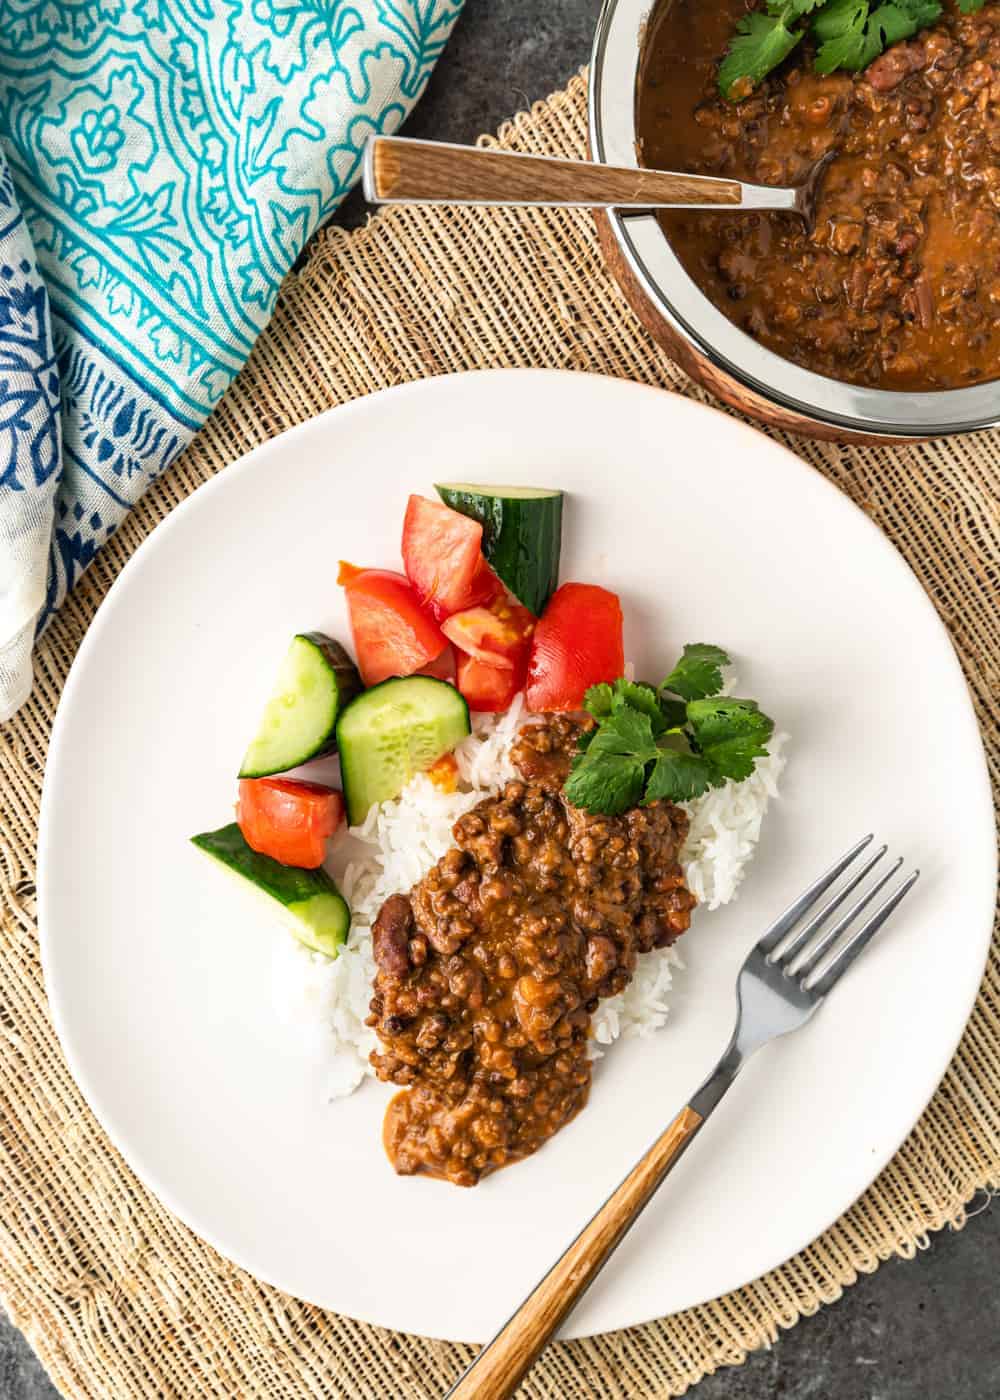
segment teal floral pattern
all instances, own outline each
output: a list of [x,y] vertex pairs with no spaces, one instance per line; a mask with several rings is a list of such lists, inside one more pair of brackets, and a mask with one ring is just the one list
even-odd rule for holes
[[79,125],[71,131],[71,141],[81,166],[90,171],[104,171],[114,166],[117,153],[126,140],[119,113],[115,106],[107,104],[100,107],[91,107],[84,111]]
[[[356,182],[367,137],[397,129],[420,94],[460,12],[461,0],[0,0],[0,549],[4,541],[5,500],[40,472],[48,495],[46,545],[50,560],[46,616],[151,480],[169,464],[221,397],[272,311],[281,281],[309,237]],[[31,387],[4,369],[12,336]],[[6,642],[4,598],[0,595],[0,654]],[[56,419],[47,426],[38,417],[44,399]],[[18,258],[8,258],[17,222]]]

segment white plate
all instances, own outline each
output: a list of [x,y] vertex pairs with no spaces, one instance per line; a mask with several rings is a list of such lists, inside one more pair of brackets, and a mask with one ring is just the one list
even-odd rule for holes
[[[59,709],[45,781],[39,873],[43,960],[54,1019],[75,1077],[106,1130],[138,1174],[171,1209],[224,1254],[287,1292],[370,1322],[439,1337],[480,1341],[505,1317],[702,1078],[729,1036],[736,967],[766,922],[829,861],[870,828],[924,870],[916,893],[811,1025],[759,1054],[571,1321],[566,1335],[587,1335],[683,1309],[748,1282],[807,1245],[865,1189],[911,1129],[947,1065],[973,1003],[989,944],[994,882],[992,817],[982,748],[963,679],[944,630],[912,574],[865,515],[796,457],[732,418],[653,388],[569,373],[507,371],[437,379],[379,394],[321,417],[262,447],[197,492],[155,531],[114,585],[82,645]],[[288,936],[188,844],[188,835],[230,819],[238,761],[276,664],[292,631],[315,627],[346,635],[337,559],[394,567],[406,495],[454,478],[560,485],[569,491],[563,576],[605,583],[623,595],[627,654],[656,677],[689,639],[722,642],[739,660],[742,684],[793,736],[782,801],[769,816],[759,857],[735,907],[695,917],[667,1028],[649,1039],[620,1044],[598,1064],[590,1106],[535,1157],[469,1190],[392,1174],[379,1143],[386,1088],[369,1083],[350,1100],[324,1105],[307,1059],[276,1023],[268,984],[274,939]]]

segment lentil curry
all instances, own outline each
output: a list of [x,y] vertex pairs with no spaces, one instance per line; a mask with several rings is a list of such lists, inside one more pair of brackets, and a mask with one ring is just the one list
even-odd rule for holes
[[568,803],[562,791],[582,722],[556,716],[521,730],[512,758],[522,776],[460,818],[454,829],[455,845],[410,893],[388,898],[373,927],[373,950],[377,968],[370,1020],[383,1045],[371,1058],[379,1078],[406,1087],[388,1106],[384,1134],[386,1149],[398,1173],[426,1173],[470,1187],[484,1175],[534,1152],[585,1105],[592,1077],[587,1048],[590,1018],[600,998],[620,992],[630,981],[640,954],[669,945],[688,928],[694,902],[676,856],[687,833],[687,816],[676,806],[661,800],[614,817],[589,815]]
[[721,97],[717,84],[718,63],[748,5],[743,0],[665,0],[651,25],[639,81],[638,115],[641,161],[651,167],[780,185],[797,184],[826,151],[838,149],[821,187],[815,227],[809,234],[795,215],[664,212],[661,224],[686,271],[720,311],[764,346],[806,368],[848,383],[905,391],[958,388],[998,377],[1000,362],[1000,5],[963,17],[950,1],[937,26],[889,49],[860,74],[811,72],[808,49],[797,50],[748,97],[734,105]]

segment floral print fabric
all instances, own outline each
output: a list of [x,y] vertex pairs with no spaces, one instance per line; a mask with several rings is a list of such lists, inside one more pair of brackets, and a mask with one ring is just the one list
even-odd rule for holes
[[222,395],[272,311],[281,281],[307,240],[356,182],[368,135],[396,130],[420,95],[458,15],[463,0],[0,0],[0,720],[16,710],[30,687],[30,648],[36,632],[146,487],[173,460]]

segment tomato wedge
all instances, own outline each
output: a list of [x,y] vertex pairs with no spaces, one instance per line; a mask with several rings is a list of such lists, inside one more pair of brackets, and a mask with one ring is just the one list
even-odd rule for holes
[[503,667],[486,664],[472,656],[459,653],[458,660],[457,685],[459,690],[473,711],[489,713],[500,713],[507,710],[524,683],[524,668]]
[[420,670],[440,656],[448,644],[435,620],[421,604],[414,589],[403,575],[391,571],[371,569],[355,570],[353,566],[342,564],[339,576],[344,585],[358,665],[364,684],[370,687],[390,677],[408,676]]
[[536,621],[530,611],[518,603],[503,596],[494,600],[489,606],[477,606],[452,615],[441,624],[443,634],[461,651],[486,664],[501,667],[515,667],[523,661]]
[[612,682],[623,674],[624,663],[622,610],[617,595],[597,586],[566,582],[554,593],[534,631],[528,665],[526,696],[528,708],[536,712],[568,711],[582,708],[585,690],[602,681]]
[[319,784],[283,778],[241,779],[237,807],[237,820],[244,837],[253,850],[271,857],[283,864],[313,870],[321,865],[325,856],[327,839],[334,834],[344,817],[344,802],[341,792]]
[[337,582],[340,586],[345,586],[358,576],[366,571],[363,567],[356,566],[342,559],[339,563]]
[[415,673],[442,680],[454,682],[456,678],[456,656],[455,651],[451,644],[447,644],[439,656]]
[[471,607],[481,605],[488,606],[498,599],[507,597],[506,590],[502,582],[483,557],[481,557],[472,581],[470,595],[465,607]]
[[439,619],[489,600],[499,583],[481,554],[482,525],[442,504],[411,494],[407,507],[402,534],[402,556],[406,575],[416,590],[420,599]]

